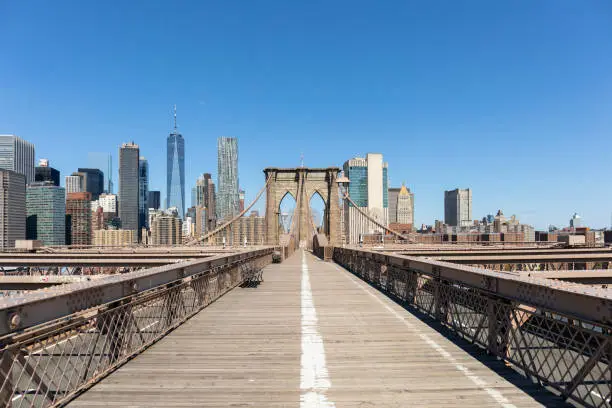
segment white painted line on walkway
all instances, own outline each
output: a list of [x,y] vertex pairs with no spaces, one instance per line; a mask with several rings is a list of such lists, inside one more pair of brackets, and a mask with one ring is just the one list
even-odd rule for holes
[[335,408],[335,404],[327,399],[326,392],[331,387],[331,383],[326,365],[326,359],[323,341],[318,329],[318,321],[312,295],[308,268],[304,250],[302,250],[301,309],[301,366],[300,387],[301,391],[300,402],[300,408]]
[[378,296],[363,285],[349,272],[337,265],[333,265],[357,286],[380,303],[384,307],[405,324],[409,328],[418,334],[420,338],[428,344],[457,369],[461,372],[476,385],[483,390],[498,403],[505,408],[517,408],[497,390],[489,387],[486,382],[479,377],[473,374],[471,370],[460,363],[449,353],[433,340],[426,334],[420,331],[417,327],[407,320],[387,303]]

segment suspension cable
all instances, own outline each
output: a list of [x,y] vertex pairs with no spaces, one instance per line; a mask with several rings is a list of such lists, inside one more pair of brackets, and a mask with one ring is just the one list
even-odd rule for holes
[[361,214],[369,220],[379,227],[404,240],[411,241],[413,240],[404,235],[385,226],[374,219],[368,214],[361,209],[349,196],[348,192],[346,192],[345,197],[357,210]]
[[268,177],[265,184],[260,190],[254,200],[241,212],[230,220],[224,224],[218,227],[214,230],[206,234],[201,237],[189,242],[188,246],[196,244],[203,241],[225,229],[240,218],[251,209],[254,205],[259,199],[265,190],[269,183],[272,177]]

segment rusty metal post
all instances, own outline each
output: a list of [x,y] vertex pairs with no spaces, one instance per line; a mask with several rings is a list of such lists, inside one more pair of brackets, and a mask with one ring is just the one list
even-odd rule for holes
[[497,355],[497,345],[498,323],[496,313],[496,300],[491,297],[487,297],[487,320],[488,324],[487,337],[487,352],[492,355]]
[[440,321],[444,323],[447,321],[448,305],[448,298],[447,294],[449,282],[440,279],[440,268],[435,265],[432,269],[432,274],[433,276],[431,280],[433,284],[433,303],[432,305],[433,309],[432,311],[435,318]]

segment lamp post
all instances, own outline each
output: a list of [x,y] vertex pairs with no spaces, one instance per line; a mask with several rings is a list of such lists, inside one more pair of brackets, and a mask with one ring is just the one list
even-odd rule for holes
[[[346,231],[347,226],[345,225],[346,221],[345,210],[346,204],[346,198],[348,195],[348,189],[350,181],[346,176],[342,173],[340,177],[336,181],[338,184],[340,193],[342,194],[343,200],[343,204],[341,208],[341,230],[342,228],[341,235]],[[342,242],[343,246],[344,246],[346,242]],[[344,234],[345,236],[351,234]],[[349,226],[350,229],[350,224]],[[350,236],[349,239],[350,241]],[[349,222],[350,223],[350,219]]]

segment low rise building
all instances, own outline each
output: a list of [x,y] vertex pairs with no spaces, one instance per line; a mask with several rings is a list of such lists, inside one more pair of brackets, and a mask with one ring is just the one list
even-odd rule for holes
[[119,229],[113,230],[111,229],[107,230],[101,229],[94,231],[94,245],[97,246],[115,246],[113,247],[129,246],[134,243],[134,230],[125,230]]
[[149,213],[151,238],[150,243],[153,245],[177,245],[182,243],[182,222],[178,215],[178,212],[176,206],[164,211],[154,211]]
[[[221,232],[217,240],[225,238],[225,243],[228,245],[244,245],[246,241],[246,245],[263,245],[265,242],[265,217],[259,216],[257,211],[252,211],[248,217],[244,216],[238,219],[231,228],[228,228]],[[217,244],[221,244],[221,242],[216,242]]]

